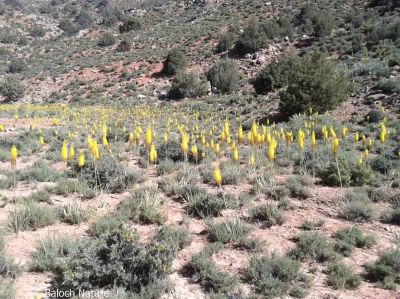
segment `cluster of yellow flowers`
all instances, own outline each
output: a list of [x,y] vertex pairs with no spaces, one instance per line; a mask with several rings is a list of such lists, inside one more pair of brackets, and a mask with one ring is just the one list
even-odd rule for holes
[[[201,112],[172,106],[164,110],[154,107],[137,107],[121,110],[111,107],[96,106],[92,107],[69,107],[61,105],[25,105],[13,106],[2,105],[0,111],[12,111],[21,110],[26,111],[25,117],[20,117],[17,113],[13,114],[15,121],[20,123],[29,121],[31,131],[37,130],[40,147],[46,147],[42,129],[51,130],[54,139],[63,139],[60,151],[60,157],[63,162],[71,161],[77,158],[77,164],[81,169],[85,164],[85,153],[89,154],[93,161],[98,161],[103,154],[111,154],[116,145],[126,141],[128,150],[133,151],[143,146],[147,151],[149,164],[155,164],[158,160],[157,146],[163,143],[168,144],[171,139],[179,140],[182,155],[187,161],[189,154],[197,162],[202,158],[208,157],[216,159],[217,166],[222,157],[228,157],[238,165],[245,160],[240,158],[246,158],[251,169],[255,166],[261,152],[272,166],[278,154],[283,148],[290,149],[296,138],[295,148],[303,156],[308,147],[314,154],[321,144],[329,145],[333,157],[338,158],[342,142],[348,144],[349,129],[345,126],[338,128],[318,123],[318,118],[311,114],[301,127],[296,129],[297,134],[274,123],[270,124],[268,120],[263,124],[252,121],[248,131],[244,130],[240,120],[236,119],[221,118],[218,114],[211,112]],[[358,131],[354,132],[354,144],[358,147],[360,140],[363,148],[356,162],[361,165],[368,156],[374,144],[376,138],[382,145],[386,144],[390,133],[383,120],[376,129],[377,137],[361,135]],[[12,146],[10,151],[11,163],[15,168],[18,156],[16,147]],[[222,183],[221,172],[218,166],[214,170],[214,181],[219,187]],[[86,136],[86,146],[79,146],[78,136]],[[59,133],[65,131],[61,128],[65,128],[69,131],[66,137]],[[75,144],[78,148],[80,154],[75,158]],[[0,126],[0,132],[5,130],[5,126]],[[46,142],[51,143],[51,137]],[[142,128],[146,128],[144,134]],[[248,151],[242,149],[248,147]]]

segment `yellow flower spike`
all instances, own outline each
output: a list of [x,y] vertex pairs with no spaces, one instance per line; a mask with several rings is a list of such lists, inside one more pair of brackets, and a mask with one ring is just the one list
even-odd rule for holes
[[64,162],[66,162],[68,158],[68,149],[66,140],[63,140],[63,141],[61,149],[61,160]]
[[14,119],[16,123],[17,122],[19,118],[18,114],[17,113],[14,115]]
[[148,150],[152,149],[151,148],[152,142],[152,132],[150,127],[147,127],[145,135],[145,144]]
[[329,131],[330,134],[334,139],[337,138],[336,134],[332,126],[330,126]]
[[152,143],[151,146],[149,155],[149,159],[150,163],[156,163],[157,159],[157,151],[156,151],[154,143]]
[[354,139],[354,140],[356,144],[359,140],[359,135],[358,130],[355,134]]
[[238,131],[238,143],[240,144],[242,142],[243,136],[243,130],[242,125],[240,125]]
[[92,150],[92,154],[93,158],[95,161],[99,160],[100,156],[99,149],[97,143],[97,141],[95,140],[93,141]]
[[74,145],[72,144],[69,150],[69,159],[72,160],[74,159],[75,155]]
[[80,150],[78,160],[78,167],[81,168],[85,165],[85,155],[83,150]]
[[252,136],[254,137],[258,135],[258,127],[255,121],[253,119],[251,130]]
[[385,135],[386,135],[384,130],[381,130],[379,140],[380,138],[380,141],[383,145],[385,142]]
[[332,144],[332,152],[334,156],[335,157],[336,157],[338,152],[339,146],[339,140],[338,138],[334,138]]
[[195,158],[197,162],[198,154],[198,149],[195,143],[191,148],[191,152],[194,157],[195,157]]
[[234,148],[233,153],[233,159],[235,162],[239,161],[239,153],[237,148]]
[[250,167],[254,167],[255,163],[255,158],[253,154],[251,154],[251,156],[249,158],[249,165]]
[[221,173],[219,167],[220,166],[216,166],[214,169],[213,174],[214,181],[217,186],[220,187],[221,187],[222,183],[222,178]]
[[347,134],[348,130],[347,127],[343,127],[342,130],[341,134],[342,132],[342,139],[346,139]]
[[12,145],[10,151],[10,158],[11,166],[14,167],[16,166],[17,162],[18,151],[15,145]]
[[364,156],[366,159],[369,155],[369,150],[367,149],[366,148],[364,152]]
[[183,133],[181,139],[181,150],[184,155],[187,155],[188,149],[188,145],[189,141],[187,136],[186,133]]
[[268,147],[267,155],[268,159],[270,162],[274,161],[275,157],[275,146],[272,141]]
[[362,143],[365,148],[366,142],[366,136],[364,135],[362,135]]
[[357,160],[357,164],[358,166],[362,166],[363,162],[363,156],[360,156]]
[[42,135],[40,135],[39,138],[39,142],[40,146],[43,146],[44,144],[44,140]]
[[205,152],[202,152],[201,155],[204,160],[205,157]]
[[316,140],[316,138],[315,131],[312,131],[311,136],[311,142],[310,140],[311,144],[311,147],[314,152],[315,150],[317,145]]
[[220,152],[220,147],[219,143],[216,143],[215,146],[215,152],[216,156],[218,156]]
[[202,135],[201,138],[201,144],[204,146],[206,144],[206,140],[204,135]]

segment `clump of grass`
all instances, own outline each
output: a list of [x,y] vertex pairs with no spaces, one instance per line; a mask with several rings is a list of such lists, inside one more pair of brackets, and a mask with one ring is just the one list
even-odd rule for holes
[[287,189],[289,190],[291,196],[297,198],[301,199],[305,199],[309,197],[311,197],[311,192],[304,186],[310,186],[312,183],[312,179],[307,176],[292,176],[287,179],[287,180],[285,184]]
[[372,209],[369,204],[368,196],[365,192],[351,191],[346,193],[345,193],[342,204],[341,216],[350,221],[363,221],[361,220],[368,221],[374,217],[374,213]]
[[40,272],[45,271],[55,271],[62,266],[62,259],[70,254],[76,250],[77,248],[76,242],[68,236],[64,236],[57,238],[53,236],[48,236],[37,240],[35,250],[32,255],[32,261],[30,267],[31,270]]
[[106,233],[109,233],[115,230],[119,227],[127,220],[125,216],[122,213],[116,212],[109,214],[100,217],[90,224],[89,231],[90,235],[96,237],[98,237]]
[[274,253],[267,256],[253,256],[250,261],[245,273],[246,278],[254,287],[256,293],[269,298],[284,297],[288,295],[295,297],[303,297],[306,293],[307,287],[310,279],[300,272],[300,263],[285,256],[279,256]]
[[187,202],[187,211],[189,215],[196,217],[204,218],[209,217],[214,217],[219,215],[223,209],[227,208],[231,200],[231,197],[224,193],[212,194],[207,192],[203,190],[195,190],[195,192],[187,192],[185,196],[184,196]]
[[[5,284],[5,281],[1,279],[1,275],[5,279],[15,279],[21,272],[21,267],[12,260],[7,257],[4,252],[5,240],[5,234],[3,230],[0,230],[0,280],[2,283],[1,285]],[[5,291],[1,290],[1,286],[0,289],[0,297],[2,294],[1,292],[6,293]]]
[[264,174],[260,176],[255,178],[254,182],[253,191],[255,193],[259,193],[264,194],[270,197],[275,200],[282,200],[286,198],[290,193],[286,186],[275,185],[273,179],[272,175],[268,173],[264,173]]
[[316,230],[322,227],[324,224],[325,223],[323,219],[319,219],[315,221],[311,220],[305,220],[303,223],[301,228],[308,231]]
[[358,288],[361,283],[361,277],[353,272],[352,268],[340,262],[334,262],[327,266],[328,279],[327,283],[335,289],[354,289]]
[[23,181],[34,182],[34,181],[41,182],[53,182],[55,181],[62,176],[61,174],[56,171],[50,166],[45,162],[41,160],[38,160],[30,167],[26,170],[21,171],[17,173],[17,177],[19,181]]
[[334,249],[333,244],[329,242],[326,238],[318,233],[314,232],[306,232],[300,234],[296,239],[297,246],[289,254],[290,256],[301,261],[309,259],[318,261],[323,262],[336,259],[337,255]]
[[51,194],[45,190],[41,190],[36,192],[35,192],[29,195],[25,200],[32,200],[37,202],[41,202],[50,203],[51,201]]
[[389,223],[393,224],[400,225],[400,199],[396,199],[394,202],[393,207],[384,212],[382,216],[382,221],[385,223]]
[[66,197],[70,195],[70,194],[77,193],[79,194],[80,198],[85,199],[90,199],[95,197],[96,195],[96,191],[89,187],[85,182],[76,180],[64,179],[66,180],[62,180],[58,181],[57,185],[53,187],[49,187],[45,189],[48,192],[52,194],[64,196]]
[[163,175],[170,174],[177,170],[179,166],[179,165],[172,160],[168,158],[164,160],[161,160],[157,166],[157,172],[159,175]]
[[392,289],[396,289],[396,282],[398,282],[400,278],[400,248],[395,250],[382,252],[380,255],[378,260],[374,263],[366,265],[367,276],[370,280],[374,282],[378,282],[385,288]]
[[16,233],[21,230],[33,230],[55,223],[56,219],[57,219],[56,214],[53,209],[49,207],[45,204],[38,203],[34,201],[30,200],[29,201],[25,201],[22,205],[15,208],[10,212],[9,217],[9,221],[8,225],[11,230]]
[[129,197],[123,201],[118,205],[118,212],[125,214],[128,219],[145,224],[157,223],[159,224],[163,223],[164,219],[160,209],[164,201],[162,197],[158,193],[158,188],[146,188],[144,189],[140,189],[133,191]]
[[79,224],[88,220],[89,219],[92,212],[92,208],[86,208],[81,206],[79,203],[75,202],[76,203],[72,203],[64,205],[60,207],[59,207],[58,211],[60,219],[65,222],[74,225]]
[[236,280],[227,272],[219,270],[211,258],[212,254],[222,249],[221,244],[219,243],[214,243],[207,246],[198,253],[193,256],[191,260],[186,267],[189,274],[192,282],[200,284],[206,291],[211,292],[228,292],[232,290],[236,283]]
[[336,232],[334,236],[337,240],[335,246],[335,250],[340,253],[346,256],[349,256],[355,247],[362,248],[368,248],[376,244],[376,240],[374,236],[370,235],[365,235],[359,228],[355,227],[350,227],[341,229]]
[[255,207],[250,210],[250,218],[253,220],[262,221],[265,226],[268,227],[275,225],[279,225],[283,224],[284,219],[283,216],[283,209],[278,206],[277,204],[267,203],[268,204],[263,204]]
[[208,222],[208,230],[211,241],[216,242],[220,242],[224,244],[229,243],[243,244],[245,239],[246,239],[250,230],[249,226],[246,223],[239,219],[231,219],[227,221],[220,223]]
[[153,237],[153,240],[158,242],[162,242],[162,241],[166,242],[175,246],[179,249],[182,249],[190,244],[192,240],[192,238],[187,228],[181,226],[171,227],[163,226],[163,227],[159,229]]

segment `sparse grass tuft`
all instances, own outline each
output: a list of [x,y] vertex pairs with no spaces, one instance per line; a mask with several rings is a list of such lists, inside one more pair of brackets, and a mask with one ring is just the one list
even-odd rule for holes
[[328,284],[335,289],[354,289],[358,288],[361,283],[361,277],[353,272],[352,268],[340,262],[336,262],[329,265],[327,269],[328,277]]

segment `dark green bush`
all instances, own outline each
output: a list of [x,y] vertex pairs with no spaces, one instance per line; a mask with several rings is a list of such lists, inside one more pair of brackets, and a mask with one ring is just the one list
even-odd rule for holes
[[328,277],[328,284],[335,289],[356,289],[361,283],[361,277],[353,272],[352,268],[340,262],[336,262],[329,265],[327,269]]
[[71,20],[67,19],[63,19],[60,21],[59,28],[64,31],[64,33],[68,35],[72,35],[78,32],[79,30],[78,26],[75,25]]
[[362,248],[366,247],[367,248],[371,247],[372,245],[376,244],[376,240],[374,236],[370,235],[365,235],[359,228],[355,227],[349,227],[347,228],[341,229],[336,232],[334,236],[337,240],[335,246],[335,250],[340,253],[346,256],[349,256],[355,247]]
[[374,263],[366,265],[367,277],[372,281],[381,283],[383,287],[390,289],[396,289],[396,282],[398,282],[400,278],[400,249],[395,250],[382,252],[380,255],[378,260]]
[[24,60],[20,59],[12,59],[9,65],[8,66],[8,72],[11,73],[20,73],[26,70],[26,64]]
[[41,37],[45,36],[46,32],[46,30],[42,27],[38,25],[33,26],[30,30],[30,35],[33,37]]
[[265,298],[282,298],[286,295],[290,295],[296,297],[300,297],[298,294],[305,295],[308,282],[306,276],[300,272],[300,263],[284,256],[281,257],[275,254],[267,256],[253,256],[250,260],[249,265],[246,270],[246,278],[254,287],[256,293],[265,296]]
[[378,123],[383,120],[385,116],[383,112],[381,110],[375,109],[371,109],[373,110],[369,111],[365,117],[368,121],[368,122],[373,123]]
[[187,59],[185,55],[181,50],[177,48],[172,48],[174,49],[170,50],[164,63],[163,73],[169,76],[175,75],[180,72],[185,70],[185,69],[187,65]]
[[267,38],[262,28],[259,23],[253,20],[244,28],[243,32],[237,41],[234,48],[235,52],[240,55],[244,55],[248,53],[253,53],[259,50],[265,46]]
[[76,163],[73,167],[79,180],[84,181],[90,188],[103,190],[107,192],[116,193],[122,192],[130,185],[142,180],[142,175],[138,172],[131,172],[126,170],[121,163],[109,155],[105,154],[96,162],[96,167],[89,161],[80,169]]
[[182,249],[190,244],[192,240],[190,233],[187,228],[180,226],[172,227],[164,226],[160,229],[159,229],[153,237],[152,240],[158,242],[165,242],[180,249]]
[[16,101],[22,98],[24,94],[25,90],[25,88],[22,82],[18,77],[14,76],[6,76],[0,85],[0,93],[4,98],[7,101]]
[[98,42],[98,45],[101,47],[106,47],[114,45],[116,42],[116,38],[113,33],[109,32],[105,32],[100,38]]
[[171,265],[175,254],[175,248],[163,242],[154,242],[148,245],[143,245],[138,241],[138,237],[133,234],[131,230],[124,228],[119,229],[103,235],[97,239],[89,239],[78,244],[77,250],[68,256],[64,261],[62,265],[56,272],[54,279],[54,288],[60,290],[77,290],[82,289],[89,290],[103,288],[108,289],[114,287],[121,287],[134,293],[140,293],[143,288],[158,283],[164,279],[170,270]]
[[296,63],[300,62],[298,56],[282,56],[277,60],[272,62],[268,65],[259,71],[256,76],[252,82],[253,87],[254,87],[257,94],[266,94],[272,91],[287,86],[291,71],[295,68]]
[[218,92],[225,93],[230,93],[236,90],[238,86],[240,79],[240,75],[238,66],[233,60],[229,59],[222,59],[224,60],[217,61],[210,69],[207,73],[207,77],[211,84],[212,88],[216,89]]
[[394,94],[400,94],[400,84],[398,80],[394,79],[383,79],[379,81],[377,85],[377,89],[378,89],[385,93]]
[[139,19],[136,17],[131,17],[124,20],[123,19],[123,24],[120,25],[119,29],[120,33],[123,33],[135,30],[135,31],[141,29],[142,25],[140,19]]
[[269,227],[273,225],[281,225],[283,222],[283,209],[278,206],[279,205],[273,204],[265,204],[258,206],[250,210],[250,218],[254,220],[258,220],[264,222],[265,226]]
[[126,52],[130,50],[132,46],[132,42],[129,38],[125,37],[125,39],[124,37],[118,45],[117,50],[117,51],[122,52]]
[[234,286],[236,282],[234,278],[230,276],[229,272],[222,271],[217,268],[211,257],[213,253],[214,253],[221,249],[220,243],[213,243],[215,244],[208,245],[198,253],[194,255],[191,260],[186,267],[187,271],[190,276],[192,281],[199,284],[209,292],[227,292],[231,291]]
[[172,85],[168,95],[169,97],[174,99],[191,98],[196,98],[204,96],[207,93],[206,84],[203,78],[199,79],[198,75],[194,73],[190,73],[178,72],[172,81]]
[[300,234],[296,239],[297,246],[288,254],[296,259],[301,261],[309,259],[314,260],[321,262],[337,259],[337,255],[334,250],[332,243],[328,241],[325,237],[318,233],[314,232],[306,232]]
[[[350,185],[351,179],[351,174],[350,167],[344,159],[338,159],[338,165],[334,162],[330,162],[327,166],[323,167],[317,167],[317,174],[321,179],[322,184],[329,186],[339,186],[341,185],[346,186]],[[338,170],[339,167],[339,172]],[[339,175],[340,172],[340,177]]]
[[233,32],[229,31],[220,36],[216,50],[217,53],[220,53],[231,49],[235,43],[236,39],[236,35]]
[[315,52],[304,56],[292,72],[288,80],[288,85],[287,89],[281,92],[280,101],[280,110],[287,115],[291,115],[308,111],[310,108],[321,113],[333,109],[345,100],[347,96],[347,90],[348,88],[346,79],[344,75],[339,73],[335,65],[327,59],[325,55],[319,52]]

